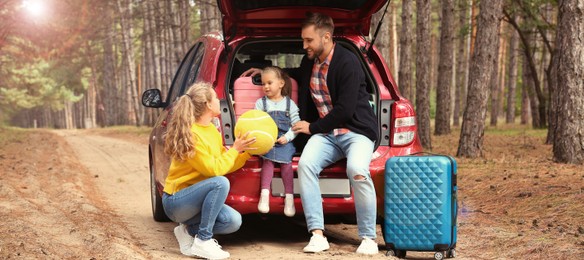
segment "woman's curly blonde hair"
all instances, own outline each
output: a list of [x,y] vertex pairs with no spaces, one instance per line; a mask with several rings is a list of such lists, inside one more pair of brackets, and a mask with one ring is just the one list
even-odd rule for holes
[[186,92],[185,95],[181,96],[175,103],[171,112],[171,116],[165,137],[164,152],[173,158],[180,161],[184,161],[195,155],[195,141],[191,129],[196,120],[206,111],[208,103],[212,101],[213,97],[212,91],[214,91],[211,84],[202,82],[193,84]]

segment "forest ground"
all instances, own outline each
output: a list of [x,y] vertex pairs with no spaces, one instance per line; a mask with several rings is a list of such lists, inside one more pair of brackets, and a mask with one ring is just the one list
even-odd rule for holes
[[[154,222],[151,216],[147,150],[148,128],[118,128],[79,130],[64,130],[0,128],[0,259],[189,259],[180,255],[172,230],[175,224]],[[584,259],[584,166],[557,164],[552,161],[551,145],[544,145],[546,130],[529,130],[521,125],[487,130],[484,143],[484,157],[477,159],[457,158],[458,168],[459,202],[457,259]],[[337,224],[326,226],[331,249],[321,254],[305,254],[300,251],[309,238],[302,221],[295,221],[282,217],[263,217],[252,215],[245,217],[241,230],[231,235],[216,236],[220,243],[235,259],[387,259],[379,224],[377,241],[380,247],[379,255],[365,257],[353,253],[359,243],[355,225]],[[454,155],[457,149],[459,129],[454,128],[451,135],[433,137],[433,152]],[[421,259],[433,259],[433,253],[408,253],[408,258]]]

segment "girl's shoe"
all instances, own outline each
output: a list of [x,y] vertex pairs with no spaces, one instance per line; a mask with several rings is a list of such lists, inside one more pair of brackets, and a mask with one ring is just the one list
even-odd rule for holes
[[285,197],[285,203],[284,210],[284,214],[289,217],[293,217],[295,215],[294,196],[293,194],[286,194]]
[[269,190],[267,189],[262,189],[261,192],[260,196],[260,200],[258,204],[258,211],[261,213],[268,213],[270,209],[269,208]]

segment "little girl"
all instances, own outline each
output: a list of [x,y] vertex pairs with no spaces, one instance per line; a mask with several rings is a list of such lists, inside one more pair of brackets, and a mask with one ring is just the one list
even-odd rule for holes
[[274,147],[269,152],[262,156],[263,160],[261,175],[261,185],[260,200],[258,206],[258,211],[262,213],[269,213],[270,185],[273,177],[274,169],[274,163],[280,164],[280,170],[285,192],[285,198],[284,215],[291,217],[295,215],[293,184],[292,158],[295,152],[295,147],[291,142],[297,135],[292,131],[291,126],[300,120],[298,107],[290,97],[292,90],[291,82],[289,77],[280,67],[266,67],[261,74],[263,89],[265,96],[257,100],[255,105],[255,109],[265,111],[273,118],[277,125],[278,129],[278,138]]
[[181,224],[174,228],[174,233],[178,241],[181,253],[188,256],[194,256],[213,259],[224,259],[230,256],[229,252],[224,251],[213,237],[214,234],[229,234],[238,230],[242,222],[240,213],[225,204],[230,185],[228,179],[224,175],[241,168],[250,156],[246,151],[255,140],[254,138],[247,139],[247,133],[235,140],[232,147],[227,150],[223,145],[222,136],[213,123],[213,119],[220,114],[220,103],[215,92],[209,83],[195,83],[176,101],[166,135],[164,151],[171,156],[172,160],[165,182],[163,198],[163,208],[170,219]]

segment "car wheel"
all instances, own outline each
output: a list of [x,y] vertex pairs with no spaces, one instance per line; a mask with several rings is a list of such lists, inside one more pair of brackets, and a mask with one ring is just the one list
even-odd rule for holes
[[162,197],[160,193],[158,191],[156,184],[156,180],[154,174],[154,169],[153,165],[150,165],[150,180],[152,211],[154,220],[158,222],[169,222],[170,220],[164,211],[162,201]]

